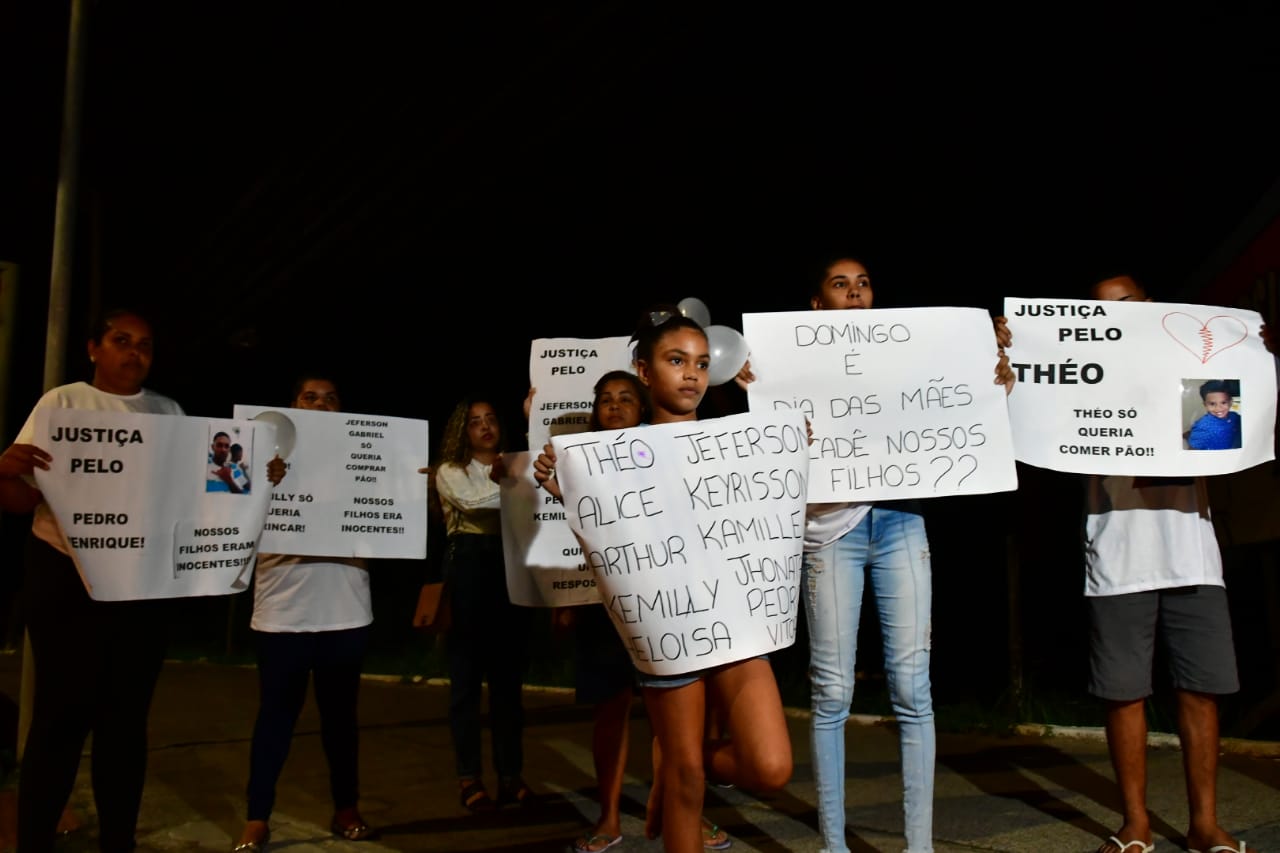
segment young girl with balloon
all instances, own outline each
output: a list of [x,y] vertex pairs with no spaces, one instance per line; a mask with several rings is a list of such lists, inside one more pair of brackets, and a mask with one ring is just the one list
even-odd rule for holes
[[[629,723],[636,686],[636,676],[630,657],[603,606],[564,607],[564,619],[573,629],[577,701],[594,705],[592,749],[601,815],[590,831],[573,842],[574,853],[600,853],[622,842],[620,803],[627,753]],[[615,369],[604,374],[593,386],[594,398],[588,431],[629,429],[647,422],[651,416],[647,391],[635,373]],[[557,501],[562,499],[557,481],[548,475],[556,463],[554,448],[548,443],[534,464],[535,478]],[[732,840],[722,828],[704,818],[701,825],[702,846],[710,851],[730,848]]]
[[[665,851],[702,851],[701,817],[707,777],[759,792],[776,790],[787,784],[792,768],[791,746],[779,693],[769,660],[760,656],[675,676],[638,675],[643,697],[655,736],[655,779],[649,797],[646,833],[651,839],[661,835]],[[716,372],[708,330],[674,306],[660,306],[646,313],[634,337],[636,373],[649,391],[653,424],[697,421],[697,410],[714,375],[727,382],[742,365],[729,363]],[[554,460],[542,455],[535,464],[535,477],[541,484],[554,476]],[[708,736],[707,718],[716,720],[724,738]]]

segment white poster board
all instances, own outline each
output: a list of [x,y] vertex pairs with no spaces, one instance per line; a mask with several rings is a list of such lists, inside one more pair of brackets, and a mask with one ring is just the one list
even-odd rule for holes
[[531,464],[552,436],[587,431],[594,399],[593,388],[600,377],[613,370],[630,370],[630,346],[626,336],[600,339],[553,338],[533,340],[530,353],[530,382],[537,391],[530,407],[528,453],[504,453],[504,461],[511,478],[502,484],[501,515],[509,599],[519,606],[558,607],[600,603],[595,580],[583,561],[580,546],[565,522],[564,508],[548,493],[538,488]]
[[793,410],[553,437],[568,523],[582,542],[606,608],[636,667],[646,673],[667,675],[691,672],[776,651],[793,644],[800,607],[799,587],[809,468],[805,425],[800,412]]
[[[1221,474],[1246,469],[1274,458],[1276,367],[1260,336],[1262,317],[1254,311],[1190,304],[1119,301],[1025,299],[1008,297],[1004,306],[1013,342],[1007,353],[1019,379],[1009,401],[1017,459],[1044,468],[1073,473],[1178,476]],[[1216,419],[1207,411],[1204,387],[1209,400],[1228,404],[1227,419]],[[1202,433],[1214,436],[1201,442]]]
[[[92,598],[107,601],[231,594],[247,588],[271,492],[265,469],[275,437],[275,426],[252,421],[43,407],[35,412],[33,443],[48,450],[53,458],[48,471],[35,469],[35,481],[58,522]],[[231,486],[216,473],[227,466],[214,463],[215,442],[221,455],[232,442],[241,446],[246,475],[260,481],[247,489]]]
[[501,485],[501,521],[509,600],[514,604],[531,607],[562,607],[601,603],[595,578],[584,560],[580,544],[570,530],[563,505],[544,490],[538,488],[532,474],[532,456],[527,452],[502,454],[510,476]]
[[541,451],[552,435],[581,432],[587,429],[593,402],[592,390],[597,380],[611,370],[632,370],[629,338],[620,336],[599,339],[555,338],[534,339],[531,346],[529,371],[531,387],[536,389],[529,416],[528,448],[536,454]]
[[286,417],[294,424],[295,442],[287,460],[288,475],[274,491],[260,545],[262,553],[316,556],[411,559],[425,559],[427,530],[427,477],[417,471],[428,464],[430,451],[427,421],[386,416],[239,404],[234,407],[235,417],[249,419],[270,411]]
[[1005,389],[994,382],[998,354],[990,315],[975,308],[930,307],[897,309],[807,311],[743,314],[743,327],[756,380],[747,387],[751,411],[800,410],[811,420],[812,430],[810,502],[873,501],[998,492],[1016,489],[1017,483]]

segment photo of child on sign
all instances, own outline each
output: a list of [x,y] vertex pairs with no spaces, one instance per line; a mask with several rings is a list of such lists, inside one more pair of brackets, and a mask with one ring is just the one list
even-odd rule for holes
[[1187,449],[1194,451],[1240,449],[1243,443],[1242,428],[1242,417],[1240,413],[1240,383],[1238,379],[1184,379],[1182,385],[1184,418],[1190,416],[1190,423],[1185,426],[1183,434]]

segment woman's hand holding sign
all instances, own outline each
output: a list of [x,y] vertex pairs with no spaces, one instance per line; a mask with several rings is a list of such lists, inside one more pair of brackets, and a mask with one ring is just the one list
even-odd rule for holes
[[1016,377],[1004,349],[1012,345],[1012,335],[1007,325],[1007,318],[1003,316],[998,316],[993,319],[993,327],[997,343],[999,358],[996,367],[995,383],[1004,386],[1007,394],[1012,392]]
[[30,444],[21,443],[11,445],[0,456],[0,509],[16,513],[31,512],[41,501],[41,493],[21,478],[32,475],[35,468],[49,471],[49,464],[52,458],[48,452],[37,446]]
[[29,444],[13,444],[0,455],[0,477],[6,478],[32,475],[35,468],[49,470],[49,463],[52,458],[48,452],[37,446]]
[[533,464],[534,470],[534,477],[539,486],[543,488],[557,500],[563,500],[555,474],[556,456],[553,446],[548,442]]

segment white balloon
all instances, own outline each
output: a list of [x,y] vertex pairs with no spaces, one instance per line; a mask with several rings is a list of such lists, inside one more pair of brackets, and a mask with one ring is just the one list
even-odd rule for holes
[[275,453],[282,459],[287,459],[295,445],[296,435],[296,427],[290,418],[281,412],[272,410],[258,413],[253,419],[273,424],[276,428]]
[[710,325],[710,316],[708,307],[700,299],[693,297],[688,297],[678,302],[677,307],[682,315],[696,322],[705,329]]
[[719,325],[705,327],[711,358],[708,374],[709,384],[720,385],[733,379],[747,361],[749,353],[747,342],[740,332],[730,327]]

